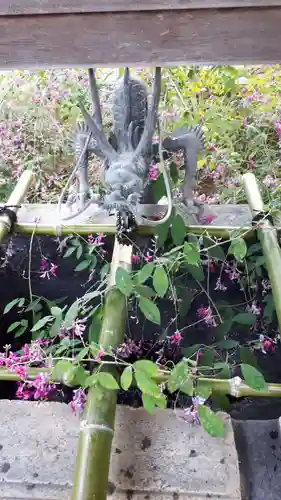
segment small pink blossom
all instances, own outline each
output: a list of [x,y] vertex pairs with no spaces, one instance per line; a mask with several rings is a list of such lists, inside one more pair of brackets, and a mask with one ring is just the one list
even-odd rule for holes
[[150,181],[154,181],[157,180],[158,176],[158,169],[156,165],[152,164],[149,167],[149,171],[148,178]]
[[104,240],[104,235],[102,234],[97,234],[97,236],[95,237],[91,234],[89,235],[88,236],[88,242],[89,244],[99,246],[104,244],[103,238]]
[[152,259],[153,258],[152,255],[147,254],[144,258],[144,259],[148,264]]
[[80,337],[84,335],[83,334],[86,328],[86,325],[78,321],[77,320],[74,324],[74,333],[75,335]]
[[138,255],[134,254],[132,256],[132,263],[135,264],[139,264],[139,262],[140,260]]
[[246,310],[248,312],[250,312],[258,316],[261,314],[262,310],[262,306],[255,301],[253,301],[251,305],[247,305]]
[[104,348],[101,348],[98,352],[96,356],[94,358],[95,361],[97,361],[101,359],[104,354],[105,351]]
[[203,306],[197,309],[197,313],[198,317],[202,320],[204,320],[205,324],[209,327],[216,327],[217,325],[217,324],[214,317],[213,316],[212,311],[210,306],[208,307],[203,307]]
[[215,290],[218,291],[226,291],[227,289],[227,288],[222,282],[221,278],[218,278],[216,282]]
[[212,223],[215,217],[211,215],[206,215],[208,216],[204,216],[200,218],[200,223],[204,225],[208,225]]
[[41,260],[39,271],[40,273],[40,277],[50,279],[51,276],[56,277],[57,277],[56,272],[56,271],[58,267],[57,265],[53,263],[48,261],[44,256]]
[[259,340],[260,344],[260,348],[263,353],[266,354],[269,352],[270,352],[274,351],[275,347],[275,346],[272,340],[267,338],[263,335],[261,333]]
[[182,335],[179,330],[175,330],[177,331],[172,335],[167,337],[173,345],[174,344],[179,345],[182,339]]
[[198,396],[194,396],[196,397],[192,397],[192,405],[184,410],[184,414],[183,418],[185,421],[194,425],[200,425],[200,420],[198,414],[198,407],[199,405],[203,405],[206,400],[205,398],[202,398]]
[[73,390],[73,398],[71,402],[70,403],[70,407],[73,413],[76,414],[81,414],[83,411],[86,403],[86,399],[87,399],[85,391],[83,389],[79,388],[80,389]]

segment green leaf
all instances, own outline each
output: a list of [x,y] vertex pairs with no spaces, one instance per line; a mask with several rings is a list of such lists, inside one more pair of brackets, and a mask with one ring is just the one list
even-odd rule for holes
[[153,411],[155,408],[156,407],[154,397],[144,393],[142,393],[142,400],[144,409],[150,414],[153,414]]
[[174,218],[172,222],[171,230],[171,234],[173,241],[175,245],[180,245],[182,244],[184,240],[186,235],[185,224],[182,218],[178,213]]
[[231,244],[229,248],[229,253],[232,253],[237,261],[242,262],[245,257],[247,253],[247,246],[245,242],[242,238],[236,238],[231,241]]
[[182,317],[187,315],[190,309],[192,302],[194,298],[194,292],[184,287],[177,287],[176,289],[177,295],[178,300],[179,298],[178,307],[179,315]]
[[151,276],[155,266],[155,264],[151,262],[143,266],[136,276],[136,279],[139,284],[141,284],[145,282]]
[[14,337],[17,338],[18,338],[26,331],[27,327],[28,326],[23,326],[21,327],[15,332]]
[[166,190],[165,183],[163,178],[163,174],[160,174],[156,180],[155,181],[154,180],[152,185],[153,193],[156,199],[155,201],[156,203],[164,196],[166,196]]
[[50,337],[55,337],[57,336],[59,332],[61,327],[62,321],[61,316],[60,318],[59,316],[55,318],[55,320],[50,329],[49,334]]
[[135,288],[135,293],[143,297],[149,298],[151,297],[155,297],[156,294],[154,290],[151,288],[145,285],[136,285]]
[[127,297],[128,297],[132,294],[133,288],[133,283],[130,274],[124,269],[120,267],[119,267],[116,272],[115,279],[116,286],[120,291],[122,293]]
[[83,302],[86,301],[90,301],[95,298],[101,295],[101,293],[99,291],[95,290],[96,291],[86,293],[83,297]]
[[265,304],[266,304],[264,308],[263,315],[264,318],[267,323],[271,323],[273,319],[273,315],[275,311],[275,305],[273,300],[273,296],[272,294],[268,294],[265,298],[264,300]]
[[245,381],[246,385],[258,391],[262,391],[267,390],[268,387],[266,382],[262,374],[254,367],[250,365],[246,364],[242,364],[241,367],[241,371]]
[[79,303],[77,299],[70,307],[67,311],[64,319],[65,327],[66,328],[71,328],[76,319],[78,315],[79,309]]
[[199,266],[200,262],[200,253],[196,247],[193,244],[185,242],[183,250],[186,262],[191,265],[195,266]]
[[238,346],[239,344],[238,342],[231,339],[223,339],[217,343],[217,346],[222,349],[227,350],[232,349]]
[[139,299],[139,305],[140,309],[144,315],[148,320],[152,322],[160,325],[161,321],[160,312],[157,306],[152,301],[147,298],[142,297],[140,298]]
[[217,339],[223,339],[229,332],[232,326],[233,322],[233,320],[231,319],[224,319],[222,323],[217,326],[213,332],[214,337]]
[[165,270],[163,266],[157,266],[153,275],[153,285],[156,292],[160,297],[164,297],[168,289],[169,283],[167,275]]
[[195,388],[195,394],[207,400],[210,396],[212,392],[212,389],[210,385],[204,381],[200,381],[199,379]]
[[101,279],[102,281],[106,277],[108,273],[110,268],[110,264],[108,263],[106,263],[101,269],[100,273]]
[[216,370],[215,377],[216,378],[222,379],[226,379],[230,378],[230,367],[228,363],[223,361],[221,362],[216,362],[214,365],[214,369]]
[[206,348],[200,350],[200,357],[198,361],[198,366],[201,367],[209,367],[213,366],[214,356],[214,352],[206,347]]
[[73,366],[72,362],[65,360],[59,360],[54,366],[52,370],[52,378],[57,381],[60,382],[64,382],[65,373],[66,374],[72,370]]
[[75,358],[75,362],[80,363],[85,357],[86,356],[88,355],[89,351],[89,346],[85,346],[77,355]]
[[199,419],[202,426],[206,432],[210,435],[214,437],[223,437],[225,434],[224,424],[222,420],[208,407],[203,405],[199,405],[197,409]]
[[152,395],[158,395],[159,393],[159,389],[158,385],[151,380],[146,374],[146,373],[140,370],[136,370],[135,373],[135,377],[138,388],[144,393]]
[[188,380],[189,370],[188,366],[185,360],[181,361],[175,365],[168,379],[168,390],[172,393],[179,389],[181,390],[181,386]]
[[160,249],[163,246],[167,239],[168,238],[170,223],[168,220],[166,223],[158,225],[154,230],[154,234],[157,238],[157,245]]
[[51,307],[51,311],[50,309],[52,315],[56,318],[58,318],[62,319],[62,309],[56,306]]
[[53,316],[46,316],[42,318],[35,324],[31,330],[31,332],[33,332],[37,331],[41,329],[49,322],[53,320]]
[[21,326],[21,321],[17,321],[17,322],[12,323],[7,330],[7,333],[9,333],[16,329],[19,326]]
[[79,272],[80,271],[87,269],[92,264],[92,260],[88,259],[89,260],[84,260],[78,264],[74,270],[75,271]]
[[96,385],[98,380],[98,375],[97,373],[93,373],[93,374],[87,377],[83,385],[86,388],[91,387]]
[[81,244],[77,247],[76,258],[79,260],[81,257],[83,252],[83,248]]
[[[204,237],[203,239],[204,249],[206,249],[208,253],[209,257],[209,258],[221,261],[225,261],[225,254],[221,245],[217,244],[216,246],[215,242],[210,239],[211,238]],[[211,247],[213,248],[208,248]]]
[[257,359],[252,350],[251,350],[246,346],[240,346],[239,350],[240,354],[240,361],[241,363],[253,366],[256,368],[258,368],[258,366]]
[[133,366],[127,366],[123,372],[120,379],[120,384],[123,390],[127,391],[131,385],[133,376],[132,367]]
[[256,315],[250,312],[246,312],[248,313],[240,313],[235,316],[234,315],[233,321],[242,325],[246,325],[251,326],[255,323],[257,318]]
[[175,162],[172,161],[169,166],[170,168],[170,175],[172,180],[174,184],[176,184],[179,178],[179,170]]
[[145,409],[148,413],[153,414],[154,407],[158,407],[164,409],[166,408],[167,400],[164,394],[159,394],[159,396],[153,396],[143,393],[142,394],[142,399],[143,405]]
[[217,410],[218,409],[224,411],[229,411],[230,407],[230,402],[227,396],[218,392],[212,391],[212,401],[214,401]]
[[188,272],[190,273],[194,280],[201,282],[204,281],[204,274],[203,270],[201,266],[196,266],[188,264],[185,264],[186,267]]
[[158,368],[157,365],[153,361],[147,360],[143,359],[145,360],[137,360],[134,364],[134,366],[135,370],[139,370],[144,372],[148,375],[154,377],[152,376],[157,376],[158,372]]
[[101,372],[99,373],[98,374],[98,382],[105,388],[111,390],[118,390],[119,388],[119,386],[115,378],[110,373],[106,372]]
[[76,249],[76,247],[74,246],[70,246],[66,251],[63,256],[63,258],[66,258],[72,255]]
[[249,257],[256,253],[260,253],[262,252],[261,245],[259,242],[258,243],[252,244],[249,248],[247,252],[247,256]]
[[3,314],[7,314],[13,307],[19,303],[21,299],[17,298],[13,300],[6,305],[4,309]]

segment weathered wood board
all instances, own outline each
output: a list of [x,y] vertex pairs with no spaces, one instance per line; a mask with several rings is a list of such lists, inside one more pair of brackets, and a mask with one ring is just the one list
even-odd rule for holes
[[231,64],[276,63],[281,60],[281,0],[174,0],[146,0],[139,2],[128,0],[64,0],[57,3],[53,0],[23,0],[15,2],[8,0],[0,0],[0,69],[20,68],[65,67],[102,67],[111,66],[116,67],[125,65],[142,66],[184,64]]

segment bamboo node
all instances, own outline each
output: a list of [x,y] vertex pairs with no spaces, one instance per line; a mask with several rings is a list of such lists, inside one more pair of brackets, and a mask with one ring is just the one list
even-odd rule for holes
[[229,380],[229,383],[230,395],[234,397],[239,397],[239,390],[241,386],[242,380],[239,376],[235,376]]
[[80,430],[83,432],[88,432],[86,431],[94,432],[99,431],[108,432],[113,435],[114,433],[113,428],[112,430],[109,426],[102,424],[88,424],[86,420],[82,420],[80,424]]

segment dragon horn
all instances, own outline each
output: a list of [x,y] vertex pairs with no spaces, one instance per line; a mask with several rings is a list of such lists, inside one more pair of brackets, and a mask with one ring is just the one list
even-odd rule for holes
[[135,156],[143,155],[148,148],[151,144],[153,136],[156,123],[159,104],[160,100],[161,92],[161,68],[156,66],[152,94],[152,99],[150,107],[147,116],[143,133],[140,140],[135,152]]
[[96,79],[94,69],[90,68],[89,67],[88,72],[90,89],[92,101],[93,114],[99,128],[102,129],[102,120],[101,107],[100,103],[99,96]]
[[116,159],[117,155],[116,151],[112,147],[109,143],[103,131],[99,128],[97,124],[86,110],[82,102],[79,102],[79,107],[81,111],[85,121],[90,131],[93,135],[97,142],[97,146],[101,151],[105,158],[106,158],[110,161]]

